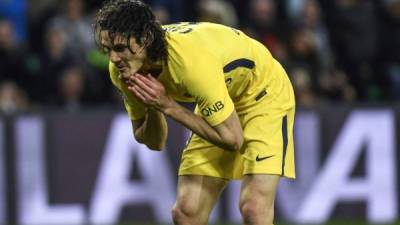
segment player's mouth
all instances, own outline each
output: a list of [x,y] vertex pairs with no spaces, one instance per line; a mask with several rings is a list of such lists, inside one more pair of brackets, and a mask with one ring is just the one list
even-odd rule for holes
[[116,66],[118,67],[117,68],[120,70],[124,69],[126,67],[124,65],[120,64]]
[[119,74],[122,74],[128,71],[127,70],[128,68],[126,66],[122,65],[118,65],[117,67],[119,72],[121,73]]
[[116,66],[119,72],[119,79],[123,80],[123,82],[126,78],[127,80],[128,74],[127,76],[128,70],[127,70],[128,68],[122,64],[117,64]]

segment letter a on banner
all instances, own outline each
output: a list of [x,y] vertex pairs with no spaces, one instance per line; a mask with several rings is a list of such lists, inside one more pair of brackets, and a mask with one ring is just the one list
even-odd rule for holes
[[[149,204],[152,208],[157,221],[161,223],[169,223],[171,220],[170,211],[174,202],[175,195],[174,188],[175,179],[172,175],[172,168],[170,168],[166,151],[159,152],[151,151],[145,146],[135,141],[132,131],[131,122],[128,117],[124,115],[120,115],[114,119],[111,127],[97,180],[93,198],[90,205],[90,217],[89,221],[94,224],[112,224],[117,223],[122,210],[124,206],[138,204]],[[133,157],[137,158],[138,167],[141,172],[142,181],[130,181],[130,172],[134,162]]]
[[[395,122],[393,112],[386,110],[381,110],[377,111],[356,111],[351,113],[339,135],[321,171],[314,184],[308,193],[297,213],[297,222],[306,223],[322,223],[328,220],[335,207],[338,202],[355,202],[366,201],[368,220],[375,223],[385,223],[394,221],[397,217],[398,207],[397,203],[396,174],[395,162],[396,158],[395,149]],[[363,150],[366,144],[366,175],[362,178],[351,178],[351,174]]]

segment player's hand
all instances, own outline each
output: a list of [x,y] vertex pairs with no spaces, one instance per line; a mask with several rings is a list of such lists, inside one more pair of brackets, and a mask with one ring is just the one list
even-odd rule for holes
[[133,92],[136,97],[149,107],[154,108],[162,112],[172,103],[173,99],[169,97],[162,83],[149,74],[145,76],[141,74],[137,73],[136,74],[129,76],[128,89]]

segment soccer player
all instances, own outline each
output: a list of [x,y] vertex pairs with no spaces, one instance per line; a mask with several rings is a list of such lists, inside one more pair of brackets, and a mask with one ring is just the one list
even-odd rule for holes
[[[112,82],[123,93],[125,106],[132,123],[134,136],[138,142],[146,144],[149,148],[159,150],[164,148],[167,136],[167,124],[164,116],[169,116],[192,131],[192,136],[183,152],[179,172],[176,202],[172,210],[173,221],[177,225],[207,225],[209,215],[221,192],[231,179],[242,179],[239,208],[245,225],[268,225],[273,223],[275,193],[280,177],[295,178],[293,139],[293,126],[295,110],[295,101],[292,86],[283,68],[263,45],[238,30],[221,25],[208,23],[179,23],[161,27],[148,6],[137,0],[109,0],[97,13],[95,24],[96,40],[103,51],[109,55],[110,61],[109,68]],[[196,102],[196,108],[193,112],[181,106],[176,101]]]

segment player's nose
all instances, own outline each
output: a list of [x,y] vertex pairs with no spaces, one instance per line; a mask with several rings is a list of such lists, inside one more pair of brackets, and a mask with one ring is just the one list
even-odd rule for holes
[[121,59],[116,52],[111,50],[110,53],[109,57],[110,57],[111,62],[115,63],[120,61]]

